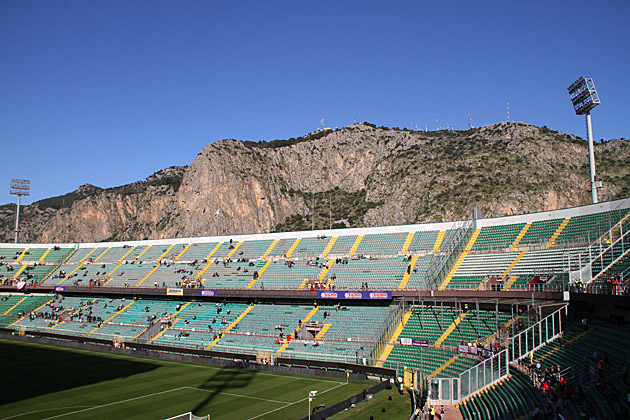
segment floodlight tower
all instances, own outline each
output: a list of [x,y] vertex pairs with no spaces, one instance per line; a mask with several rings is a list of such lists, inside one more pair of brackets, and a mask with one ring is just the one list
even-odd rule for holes
[[589,153],[591,184],[592,200],[593,204],[598,203],[597,188],[601,188],[601,182],[596,180],[595,162],[592,129],[592,125],[590,112],[593,108],[601,103],[592,78],[587,78],[581,77],[568,87],[569,94],[576,113],[578,115],[586,115],[587,134],[589,149]]
[[11,179],[10,184],[10,194],[18,196],[17,197],[16,222],[15,231],[15,243],[19,242],[18,241],[19,231],[19,222],[20,206],[21,196],[26,196],[30,195],[30,180],[18,179]]

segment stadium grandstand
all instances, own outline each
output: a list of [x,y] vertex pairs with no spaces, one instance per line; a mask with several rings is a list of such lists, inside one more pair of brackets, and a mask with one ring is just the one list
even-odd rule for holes
[[[377,378],[410,391],[415,405],[408,414],[419,419],[444,406],[450,418],[479,419],[570,418],[630,418],[628,367],[630,363],[630,331],[626,325],[630,314],[630,198],[578,207],[497,218],[396,226],[120,242],[65,244],[0,244],[0,336],[17,340],[82,346],[99,351],[142,354],[221,365],[230,363],[271,372],[294,368],[329,377]],[[312,412],[312,419],[326,418],[339,409],[331,406]],[[279,409],[263,418],[288,418]]]

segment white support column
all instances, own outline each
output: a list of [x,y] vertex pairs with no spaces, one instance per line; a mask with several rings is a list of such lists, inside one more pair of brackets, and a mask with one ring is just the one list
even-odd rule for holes
[[594,204],[598,203],[597,189],[596,184],[596,174],[594,153],[594,149],[592,129],[592,124],[590,111],[586,113],[586,118],[587,132],[589,151],[590,171],[591,183],[592,203]]

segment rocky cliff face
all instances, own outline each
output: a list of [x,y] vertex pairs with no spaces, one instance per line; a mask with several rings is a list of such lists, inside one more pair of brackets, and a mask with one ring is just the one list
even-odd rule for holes
[[[360,124],[303,138],[265,143],[222,140],[206,146],[188,167],[171,167],[135,184],[105,190],[92,186],[83,186],[73,193],[41,201],[23,208],[21,220],[22,239],[31,242],[65,242],[144,239],[248,233],[348,226],[352,227],[441,221],[467,218],[472,208],[481,208],[484,217],[526,213],[590,203],[588,154],[586,141],[556,131],[515,122],[506,122],[465,131],[415,132],[378,128],[369,124]],[[602,201],[630,196],[630,141],[614,140],[595,147],[599,179],[605,182],[599,196]],[[0,206],[0,234],[5,242],[12,241],[15,205]]]

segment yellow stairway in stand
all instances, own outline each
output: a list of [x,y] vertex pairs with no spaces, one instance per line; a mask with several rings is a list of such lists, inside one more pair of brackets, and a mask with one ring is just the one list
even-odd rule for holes
[[[309,322],[313,315],[317,312],[319,308],[315,306],[307,315],[303,321],[302,319],[302,324],[296,328],[296,334]],[[283,351],[289,346],[291,342],[287,340],[285,340],[285,341],[277,351],[275,355],[276,358],[280,356]],[[295,339],[295,337],[292,338]]]
[[207,261],[213,256],[222,245],[224,243],[218,243],[208,255],[205,259]]
[[509,278],[505,284],[504,291],[510,290],[511,286],[519,279],[519,276],[513,276]]
[[200,279],[203,274],[208,270],[213,263],[214,262],[208,262],[200,272],[195,276],[194,280],[195,282]]
[[338,238],[339,237],[332,237],[329,242],[327,246],[323,252],[323,254],[322,254],[324,258],[328,258],[328,255],[336,242]]
[[[122,264],[127,256],[137,247],[131,247],[129,251],[122,256],[118,261],[119,264]],[[99,257],[100,259],[100,256]]]
[[25,300],[28,298],[26,297],[24,297],[22,298],[7,310],[3,313],[2,314],[2,315],[6,315],[12,310]]
[[[99,261],[101,257],[103,257],[111,248],[107,247],[101,254],[100,253],[97,257],[93,262],[95,263]],[[130,252],[131,252],[131,250],[125,254],[125,256]],[[92,252],[96,251],[96,248],[92,251]]]
[[254,285],[260,278],[264,272],[269,266],[272,262],[271,261],[267,261],[264,265],[259,272],[258,278],[256,279],[254,279],[248,284],[247,289],[252,289],[252,288]]
[[620,230],[621,226],[629,219],[630,219],[630,212],[627,213],[610,231],[605,237],[605,241],[611,244],[613,236],[617,233],[616,232]]
[[[54,300],[56,299],[53,297],[39,306],[40,307],[35,308],[32,312],[36,312]],[[17,319],[8,325],[7,324],[7,328],[12,326],[12,325],[16,323],[25,317],[25,316],[22,317]]]
[[[162,329],[161,331],[148,341],[148,344],[150,344],[155,340],[165,333],[168,330],[177,324],[177,321],[178,323],[180,319],[175,319],[171,324],[170,326]],[[140,334],[142,334],[143,330]]]
[[444,341],[456,327],[460,324],[467,314],[468,313],[462,312],[459,317],[454,320],[454,321],[449,327],[435,343],[433,347],[439,348]]
[[244,243],[242,242],[238,242],[231,251],[227,254],[226,258],[231,258],[242,244]]
[[[502,282],[505,281],[505,280],[509,273],[526,253],[526,251],[521,251],[519,254],[505,270],[501,275],[500,277]],[[477,290],[484,290],[486,282],[487,282],[489,278],[485,278],[480,284],[477,288]],[[505,284],[506,284],[505,290],[508,290],[512,283],[513,284],[515,280],[510,284],[504,283]],[[516,276],[516,279],[518,279],[518,276]]]
[[[244,318],[256,305],[252,305],[247,308],[222,332],[222,334],[226,334],[228,332]],[[206,350],[208,350],[212,348],[220,339],[219,335],[217,338],[212,341],[206,348]]]
[[38,261],[38,263],[41,263],[50,252],[51,250],[51,248],[48,248],[40,258]]
[[569,222],[571,218],[566,218],[557,229],[553,235],[552,235],[547,244],[547,248],[549,248],[554,245],[556,240],[561,233]]
[[410,232],[407,237],[400,252],[400,254],[405,255],[408,251],[410,245],[412,241],[414,236],[414,232]]
[[184,255],[187,250],[193,245],[191,244],[187,244],[183,249],[174,259],[174,261],[178,261],[180,259],[182,255]]
[[363,238],[363,235],[359,235],[355,241],[349,252],[350,257],[354,256],[354,255],[360,244]]
[[81,264],[87,259],[95,252],[97,248],[94,248],[82,258],[79,262],[79,264]]
[[514,251],[518,251],[518,245],[529,229],[531,227],[532,223],[527,223],[522,229],[518,236],[516,238],[511,247]]
[[291,255],[294,251],[299,243],[300,243],[301,239],[299,238],[296,239],[296,240],[288,251],[287,250],[286,257],[287,259],[290,258]]
[[115,271],[123,265],[122,261],[121,263],[120,261],[117,266],[107,274],[106,279],[107,277],[107,281],[102,285],[105,286],[111,281],[111,277]]
[[408,268],[407,268],[403,277],[400,284],[399,285],[398,290],[404,290],[409,280],[417,261],[420,258],[417,256],[413,256],[409,264]]
[[316,335],[315,340],[321,340],[332,324],[325,324],[318,334]]
[[321,283],[324,280],[327,274],[334,264],[335,263],[335,259],[330,259],[328,262],[327,266],[323,268],[319,275],[318,279]]
[[[517,315],[511,319],[499,329],[499,335],[509,328],[514,322],[520,318],[521,317]],[[486,338],[482,343],[483,347],[489,344],[493,340],[494,340],[497,335],[497,331]]]
[[[125,306],[119,311],[117,311],[103,322],[101,325],[104,325],[115,317],[119,314],[123,312],[132,305],[132,304],[136,302],[133,299],[130,303]],[[89,335],[98,329],[99,327],[97,326],[85,335]]]
[[161,260],[165,258],[170,251],[172,250],[175,245],[176,244],[172,244],[157,260],[157,262],[161,262]]
[[157,263],[155,267],[144,277],[142,278],[140,282],[135,285],[135,287],[140,287],[144,281],[145,282],[161,265],[160,263]]
[[141,261],[140,258],[142,256],[153,246],[148,246],[148,247],[141,251],[140,254],[137,255],[134,260]]
[[268,257],[271,252],[279,242],[279,240],[274,240],[267,250],[266,251],[262,256],[263,261],[264,260],[267,260]]
[[432,251],[434,253],[438,252],[439,250],[445,235],[446,231],[440,231],[437,238],[433,248]]
[[28,250],[28,248],[25,248],[22,252],[18,257],[16,261],[16,263],[20,263],[23,258],[26,254],[26,253]]
[[428,379],[435,377],[438,375],[449,366],[456,360],[456,357],[452,357],[444,363],[428,376]]
[[446,290],[445,289],[457,270],[464,260],[474,245],[474,244],[480,233],[481,229],[479,228],[474,231],[474,232],[464,250],[460,255],[450,271],[447,275],[442,283],[439,288],[440,291]]
[[77,267],[75,268],[62,279],[55,285],[59,285],[61,284],[66,280],[71,277],[74,273],[80,269],[83,265],[82,263],[79,263]]
[[383,367],[384,363],[393,350],[396,342],[398,338],[403,330],[405,325],[411,316],[413,311],[407,311],[404,315],[399,324],[396,328],[392,336],[385,347],[384,347],[383,351],[375,365],[377,367]]
[[21,266],[12,278],[14,279],[18,279],[20,274],[26,269],[27,265],[25,264],[26,265],[21,265]]

